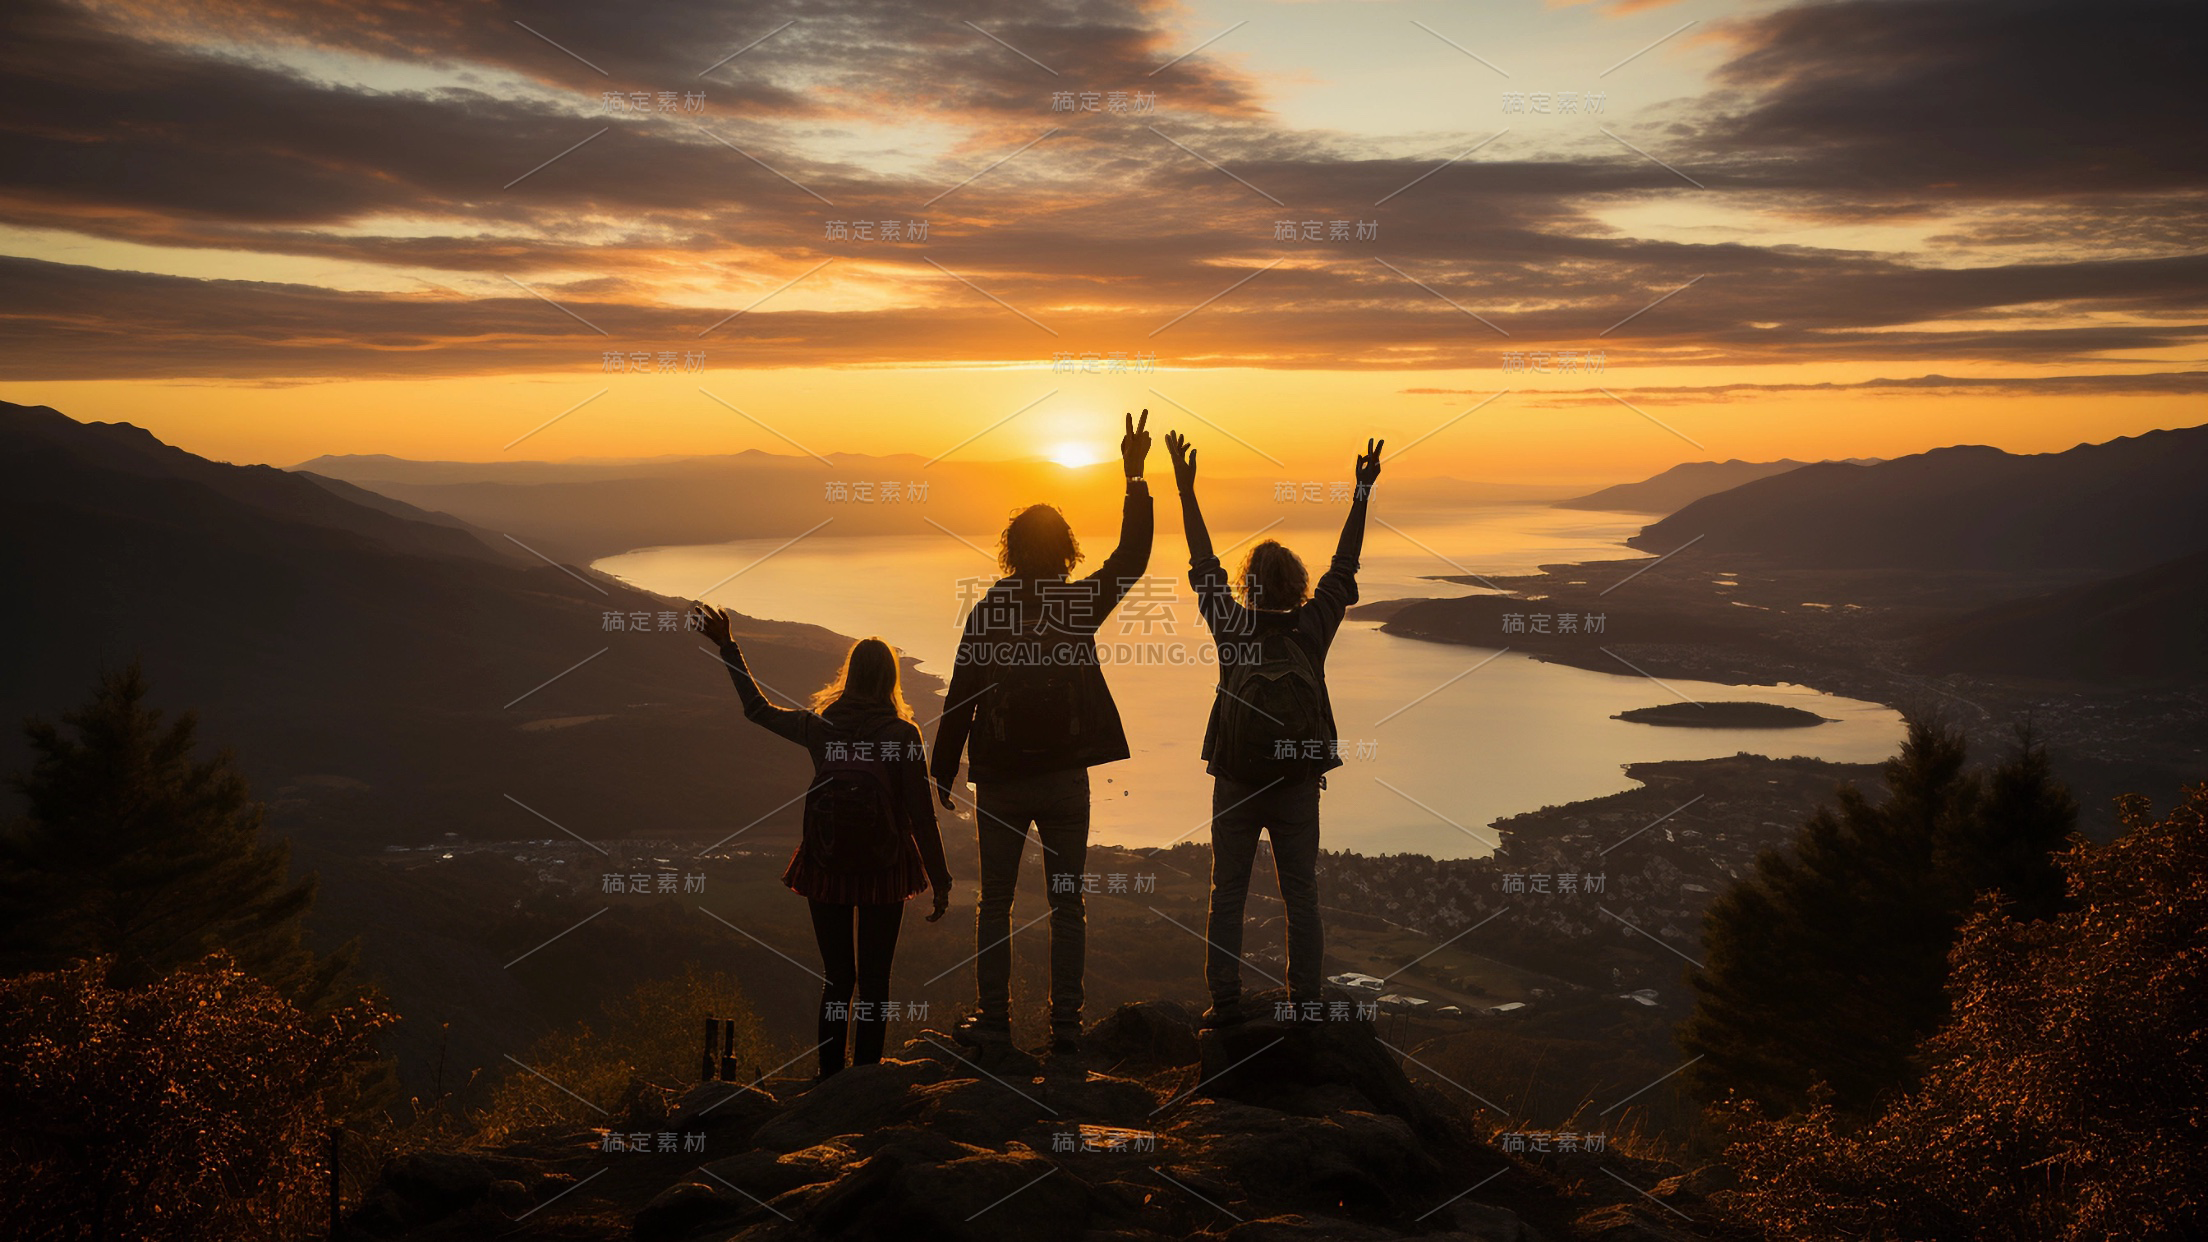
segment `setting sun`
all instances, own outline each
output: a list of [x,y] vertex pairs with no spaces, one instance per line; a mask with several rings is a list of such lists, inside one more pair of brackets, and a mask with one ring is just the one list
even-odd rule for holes
[[1052,446],[1047,455],[1049,460],[1059,465],[1071,468],[1088,466],[1105,460],[1105,454],[1097,446],[1076,442],[1068,442]]

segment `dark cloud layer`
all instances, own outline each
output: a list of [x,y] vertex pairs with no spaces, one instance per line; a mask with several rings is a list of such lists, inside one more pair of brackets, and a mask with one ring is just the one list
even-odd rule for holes
[[[1634,156],[1532,159],[1497,151],[1435,170],[1438,159],[1379,158],[1342,137],[1285,131],[1264,113],[1256,84],[1202,55],[1150,74],[1175,54],[1152,7],[1109,0],[912,7],[832,0],[783,7],[335,3],[70,6],[58,0],[19,0],[0,15],[0,221],[144,244],[222,249],[526,282],[628,342],[670,349],[757,294],[708,311],[668,305],[670,287],[765,291],[834,259],[820,286],[895,295],[898,308],[828,312],[765,304],[707,338],[721,361],[763,366],[1046,356],[1061,348],[1149,348],[1186,362],[1304,367],[1493,367],[1505,349],[1597,346],[1630,363],[2061,361],[2198,344],[2208,324],[2207,97],[2182,85],[2203,48],[2201,6],[2129,1],[1841,0],[1792,6],[1733,26],[1721,90],[1673,123],[1665,142],[1692,154],[1704,192]],[[606,339],[526,294],[360,293],[266,282],[198,280],[11,259],[0,301],[0,373],[12,378],[476,374],[584,366]],[[1997,208],[1936,243],[1974,254],[1968,265],[1857,251],[1645,240],[1603,226],[1597,208],[1650,200],[1751,205],[1833,220],[1884,220]],[[948,158],[899,176],[831,156],[807,135],[911,115],[947,121],[967,135]],[[1050,92],[1145,85],[1166,103],[1150,115],[1053,114]],[[633,117],[597,108],[601,90],[705,90],[704,111]],[[925,244],[830,241],[830,220],[928,219]],[[1376,238],[1314,244],[1274,236],[1303,222],[1374,221]],[[431,89],[370,89],[345,83],[397,65],[438,70]],[[1152,338],[1154,329],[1269,263],[1250,283]],[[2104,221],[2129,221],[2122,244],[2095,245]],[[1057,337],[988,300],[974,285],[1051,326]]]

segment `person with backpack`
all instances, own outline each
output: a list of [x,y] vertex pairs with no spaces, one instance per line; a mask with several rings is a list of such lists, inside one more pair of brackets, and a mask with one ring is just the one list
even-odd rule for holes
[[885,640],[871,637],[854,642],[837,677],[813,696],[809,711],[775,705],[762,694],[733,639],[729,612],[697,602],[691,623],[718,646],[748,719],[807,749],[815,772],[805,797],[802,836],[781,879],[785,885],[807,899],[824,972],[817,1027],[819,1076],[824,1078],[844,1068],[848,1033],[851,1065],[879,1063],[885,1041],[891,967],[907,899],[926,888],[933,889],[932,924],[945,916],[951,885],[924,765],[921,734],[902,695],[898,654]]
[[930,765],[941,806],[953,808],[951,791],[964,751],[974,795],[980,880],[976,919],[977,1009],[953,1029],[953,1038],[975,1048],[995,1049],[1010,1043],[1011,915],[1019,871],[1031,824],[1043,852],[1050,925],[1050,1050],[1058,1054],[1078,1053],[1082,1024],[1085,917],[1082,889],[1090,819],[1089,767],[1128,758],[1130,748],[1097,655],[1094,634],[1146,569],[1152,540],[1154,510],[1142,469],[1151,445],[1146,409],[1139,424],[1130,413],[1120,447],[1126,485],[1119,544],[1096,572],[1078,580],[1067,577],[1081,558],[1079,543],[1058,509],[1038,503],[1014,515],[999,541],[1000,578],[974,606],[965,621]]
[[1330,566],[1313,590],[1304,563],[1286,547],[1269,538],[1251,547],[1231,588],[1213,547],[1195,495],[1197,451],[1175,431],[1166,438],[1182,507],[1192,586],[1215,644],[1220,672],[1201,752],[1214,782],[1211,827],[1213,854],[1205,975],[1212,1002],[1202,1020],[1207,1029],[1233,1025],[1250,1018],[1243,1001],[1240,971],[1246,899],[1260,834],[1269,835],[1287,923],[1287,993],[1299,1016],[1321,999],[1323,942],[1316,876],[1320,840],[1319,799],[1328,771],[1341,765],[1340,745],[1324,677],[1325,656],[1347,610],[1358,598],[1356,579],[1370,491],[1379,476],[1382,442],[1371,441],[1355,462],[1353,499]]

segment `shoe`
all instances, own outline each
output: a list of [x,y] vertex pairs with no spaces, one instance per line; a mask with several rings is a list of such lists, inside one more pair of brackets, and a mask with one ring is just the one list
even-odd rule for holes
[[977,1013],[969,1015],[954,1026],[950,1033],[955,1042],[969,1047],[980,1048],[1008,1045],[1011,1040],[1009,1019],[992,1019]]
[[1204,1012],[1200,1020],[1200,1029],[1219,1029],[1241,1024],[1249,1018],[1239,998],[1233,1000],[1221,1001],[1215,1000],[1212,1006]]
[[1054,1055],[1077,1055],[1081,1050],[1081,1040],[1077,1030],[1054,1030],[1049,1043],[1049,1051]]

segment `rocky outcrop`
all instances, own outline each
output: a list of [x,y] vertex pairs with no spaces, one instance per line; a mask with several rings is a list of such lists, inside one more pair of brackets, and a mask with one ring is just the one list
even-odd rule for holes
[[1088,1041],[1094,1058],[1128,1071],[1167,1069],[1195,1064],[1200,1060],[1195,1017],[1186,1007],[1171,1001],[1153,1001],[1124,1005],[1096,1025]]
[[[1396,1116],[1426,1136],[1440,1136],[1440,1113],[1432,1099],[1409,1081],[1395,1056],[1375,1034],[1371,1023],[1352,1018],[1284,1021],[1261,1017],[1239,1025],[1201,1033],[1202,1091],[1213,1096],[1308,1116],[1327,1116],[1346,1111],[1380,1112]],[[1249,999],[1252,1013],[1271,1015],[1286,993],[1272,990]]]
[[852,1068],[821,1082],[698,1085],[673,1098],[662,1115],[649,1102],[627,1100],[629,1117],[656,1115],[704,1151],[604,1154],[596,1131],[569,1131],[496,1153],[410,1156],[389,1166],[373,1204],[352,1220],[352,1236],[638,1239],[642,1242],[815,1242],[822,1239],[975,1242],[1155,1242],[1201,1235],[1236,1242],[1369,1242],[1414,1238],[1453,1242],[1693,1238],[1680,1224],[1723,1179],[1607,1153],[1602,1168],[1547,1169],[1501,1153],[1408,1077],[1367,1022],[1254,1023],[1199,1035],[1185,1008],[1152,1004],[1123,1007],[1089,1032],[1088,1054],[1041,1060],[1013,1051],[980,1058],[931,1031],[879,1065]]

